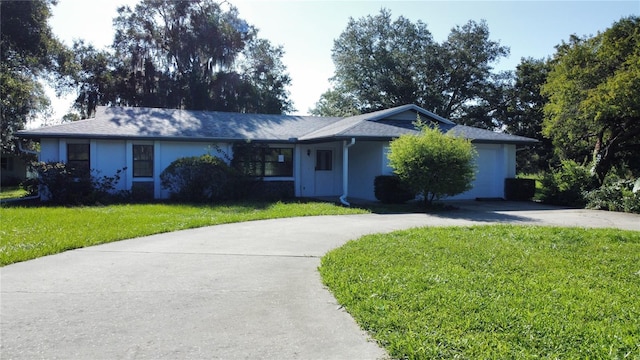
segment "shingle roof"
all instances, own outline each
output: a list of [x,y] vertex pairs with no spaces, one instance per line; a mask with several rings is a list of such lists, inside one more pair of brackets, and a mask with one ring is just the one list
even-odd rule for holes
[[397,115],[409,112],[411,112],[428,118],[433,121],[443,125],[455,125],[454,123],[435,114],[412,104],[406,105],[345,118],[337,122],[301,137],[301,140],[311,140],[316,139],[360,137],[367,138],[394,138],[406,133],[416,132],[412,122],[418,117],[412,115],[411,120],[397,120],[393,118]]
[[473,127],[462,125],[455,125],[449,129],[446,133],[472,140],[473,142],[492,143],[530,144],[538,142],[538,140],[520,136],[497,132]]
[[83,138],[158,139],[167,139],[187,141],[244,140],[281,142],[296,141],[317,141],[347,139],[353,137],[363,139],[391,139],[407,133],[417,133],[412,121],[398,118],[398,116],[410,112],[424,116],[437,123],[444,131],[479,142],[531,143],[537,140],[459,125],[413,105],[405,105],[400,107],[344,118],[304,116],[249,114],[220,112],[149,108],[117,107],[99,107],[95,118],[31,130],[20,131],[17,135],[26,138],[43,138],[60,137]]
[[286,141],[300,136],[308,132],[329,125],[341,119],[339,118],[254,114],[150,108],[118,107],[99,107],[94,118],[53,126],[19,132],[19,136],[31,138],[46,137],[116,138],[147,138],[151,139],[170,138],[178,140],[202,140],[206,139],[225,140],[249,139],[253,140]]

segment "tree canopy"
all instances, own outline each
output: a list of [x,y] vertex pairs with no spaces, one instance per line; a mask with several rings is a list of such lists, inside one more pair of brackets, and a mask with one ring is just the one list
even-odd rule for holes
[[49,107],[49,101],[39,80],[46,77],[53,77],[61,73],[69,60],[69,54],[61,43],[55,38],[47,22],[51,15],[50,7],[57,3],[53,0],[13,1],[3,0],[0,3],[0,106],[2,151],[7,152],[16,152],[16,144],[13,135],[16,131],[23,129],[27,122],[46,112]]
[[631,168],[638,172],[638,153],[640,149],[640,69],[640,18],[635,16],[622,19],[605,31],[594,36],[584,38],[572,36],[569,41],[557,46],[557,51],[551,62],[551,70],[541,92],[550,99],[544,108],[545,119],[543,125],[544,134],[553,140],[556,150],[562,158],[575,160],[584,163],[585,159],[591,159],[594,173],[601,183],[615,164],[634,164]]
[[435,42],[425,23],[418,21],[414,23],[401,16],[393,21],[390,11],[383,9],[377,16],[369,16],[356,20],[351,18],[346,28],[334,42],[332,56],[336,69],[332,80],[333,88],[324,93],[312,111],[316,115],[334,116],[369,112],[409,103],[413,103],[447,118],[451,118],[466,124],[489,128],[495,127],[492,115],[502,101],[502,90],[508,78],[503,74],[493,74],[491,64],[509,54],[509,49],[490,39],[487,23],[470,21],[466,25],[454,27],[445,41],[440,44]]
[[516,68],[514,76],[513,83],[506,87],[504,106],[495,114],[499,122],[503,124],[503,130],[508,133],[540,140],[538,144],[525,148],[518,152],[517,161],[517,168],[523,173],[537,173],[547,169],[549,161],[553,154],[553,147],[550,140],[542,136],[543,108],[547,101],[546,97],[541,94],[541,88],[546,81],[549,70],[548,60],[543,59],[523,58]]
[[223,9],[221,4],[211,0],[143,0],[132,9],[126,5],[118,9],[118,15],[114,20],[115,35],[112,47],[113,52],[99,51],[82,43],[75,44],[78,63],[81,68],[74,81],[79,93],[75,105],[85,117],[93,111],[96,105],[142,106],[242,112],[283,113],[293,110],[286,87],[290,84],[290,78],[282,61],[283,49],[257,36],[258,30],[240,18],[236,8]]

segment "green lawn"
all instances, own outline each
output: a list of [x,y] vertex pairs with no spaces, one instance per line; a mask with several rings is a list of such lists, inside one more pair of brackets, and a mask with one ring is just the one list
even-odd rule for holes
[[360,209],[350,209],[326,203],[309,202],[279,203],[253,203],[213,206],[162,204],[97,206],[93,207],[28,207],[8,206],[0,207],[0,266],[61,252],[66,250],[158,233],[225,223],[264,219],[300,216],[353,214],[367,212]]
[[0,191],[0,200],[10,199],[23,197],[27,195],[27,191],[18,186],[13,186],[11,187],[3,187]]
[[424,228],[363,237],[329,253],[322,260],[320,270],[323,280],[346,310],[395,358],[404,359],[640,359],[640,232],[605,229],[579,229],[496,225],[491,226],[444,228]]

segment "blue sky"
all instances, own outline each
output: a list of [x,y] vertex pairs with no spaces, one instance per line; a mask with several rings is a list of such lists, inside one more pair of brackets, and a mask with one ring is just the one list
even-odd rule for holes
[[[381,8],[389,8],[394,18],[403,16],[414,22],[418,20],[425,22],[437,42],[445,40],[452,27],[465,24],[469,20],[486,20],[493,39],[511,48],[510,56],[494,66],[500,70],[513,70],[522,57],[544,58],[554,53],[554,46],[569,38],[570,34],[591,35],[604,30],[624,16],[640,15],[640,1],[417,1],[285,1],[263,0],[228,0],[239,9],[240,17],[260,29],[259,35],[277,45],[282,45],[285,51],[284,62],[292,78],[292,85],[289,89],[297,114],[306,114],[319,98],[330,86],[328,80],[333,74],[334,69],[331,54],[333,42],[346,27],[349,17],[357,18],[378,14]],[[83,39],[99,48],[110,45],[113,35],[111,25],[118,6],[126,4],[134,6],[139,0],[59,0],[58,5],[53,8],[53,16],[50,23],[54,32],[61,40],[70,45],[74,39]],[[69,107],[69,98],[54,101],[55,117],[62,117]]]

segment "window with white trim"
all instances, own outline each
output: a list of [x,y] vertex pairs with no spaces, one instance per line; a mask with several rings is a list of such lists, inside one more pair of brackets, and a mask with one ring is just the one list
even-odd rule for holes
[[79,172],[90,172],[90,146],[87,142],[87,144],[67,144],[67,165],[71,168]]
[[154,145],[133,145],[133,177],[153,177],[154,167]]
[[293,177],[293,148],[285,148],[261,146],[245,146],[243,147],[237,147],[234,151],[234,165],[246,174],[251,176],[266,177]]

